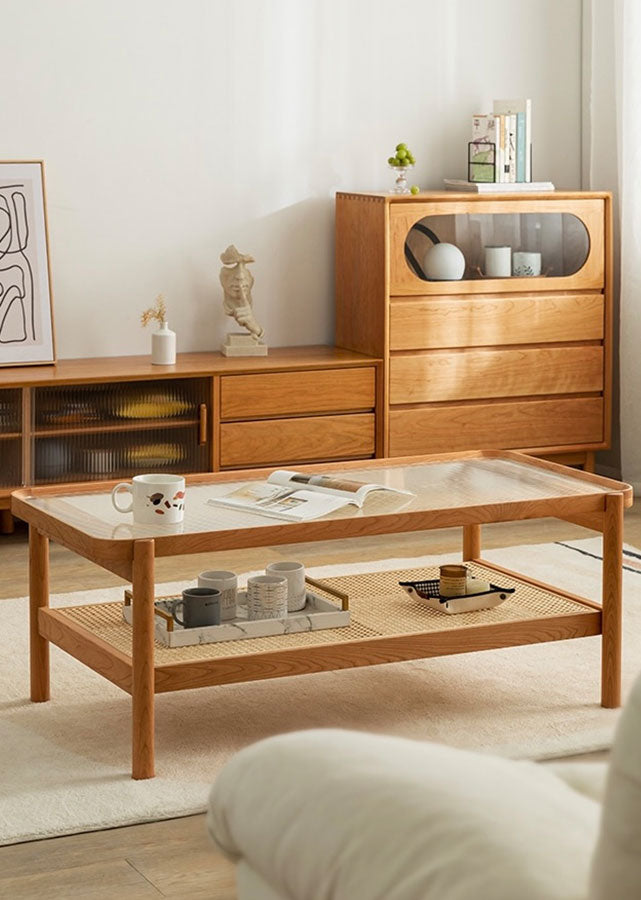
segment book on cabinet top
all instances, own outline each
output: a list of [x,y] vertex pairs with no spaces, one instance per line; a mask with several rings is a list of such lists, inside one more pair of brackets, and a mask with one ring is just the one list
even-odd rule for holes
[[535,182],[515,182],[511,183],[505,182],[501,183],[483,182],[472,182],[461,179],[446,179],[444,181],[444,186],[446,190],[480,193],[516,193],[539,192],[550,192],[556,190],[554,185],[551,181]]

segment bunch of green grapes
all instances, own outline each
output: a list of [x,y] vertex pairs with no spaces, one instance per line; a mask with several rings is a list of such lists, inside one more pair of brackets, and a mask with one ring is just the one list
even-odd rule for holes
[[407,147],[406,143],[400,143],[395,147],[396,151],[395,156],[388,158],[388,165],[395,167],[405,167],[414,165],[415,159],[411,151]]

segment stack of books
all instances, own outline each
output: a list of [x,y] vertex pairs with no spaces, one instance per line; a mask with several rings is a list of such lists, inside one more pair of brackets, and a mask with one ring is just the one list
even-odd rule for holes
[[492,113],[473,116],[472,140],[468,160],[468,181],[445,179],[445,188],[483,192],[498,191],[545,191],[554,190],[554,185],[549,182],[532,182],[532,105],[530,99],[494,100]]
[[548,192],[556,190],[554,185],[551,181],[539,182],[506,183],[490,182],[474,182],[461,179],[444,179],[444,189],[461,192],[490,193],[537,192]]

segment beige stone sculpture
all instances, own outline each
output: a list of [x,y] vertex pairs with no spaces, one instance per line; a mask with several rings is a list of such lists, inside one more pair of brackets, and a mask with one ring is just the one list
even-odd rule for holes
[[255,261],[251,255],[241,253],[231,244],[220,256],[223,266],[220,271],[220,280],[224,294],[223,306],[225,314],[233,317],[239,325],[246,329],[250,333],[236,332],[228,333],[221,350],[225,356],[242,356],[267,355],[268,349],[263,340],[264,330],[254,317],[251,290],[255,280],[246,265]]

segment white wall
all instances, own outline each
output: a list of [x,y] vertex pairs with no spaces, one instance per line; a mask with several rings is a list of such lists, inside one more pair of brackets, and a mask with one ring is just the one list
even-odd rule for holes
[[139,313],[161,290],[166,296],[179,350],[217,349],[228,324],[221,310],[218,255],[230,242],[256,256],[254,306],[271,345],[331,342],[333,331],[333,191],[388,188],[391,177],[384,162],[399,139],[407,141],[418,160],[412,180],[426,188],[439,188],[443,176],[463,177],[471,114],[488,110],[494,97],[532,96],[535,136],[534,174],[567,189],[580,187],[581,0],[267,0],[23,0],[2,5],[2,158],[45,159],[58,357],[147,353],[150,337],[138,326]]

